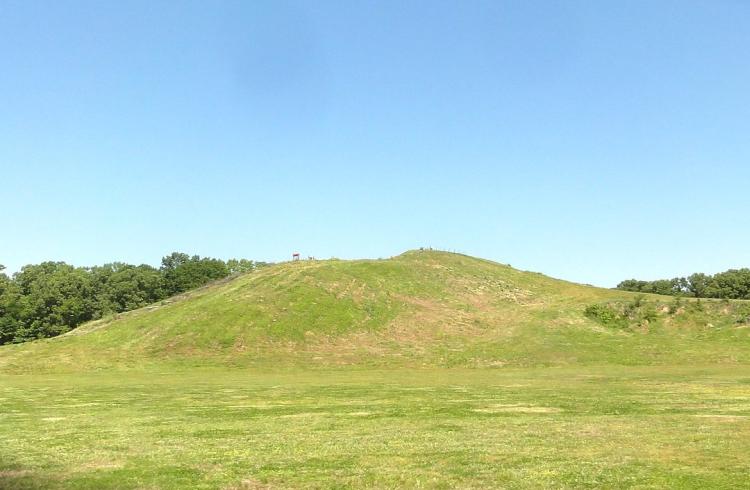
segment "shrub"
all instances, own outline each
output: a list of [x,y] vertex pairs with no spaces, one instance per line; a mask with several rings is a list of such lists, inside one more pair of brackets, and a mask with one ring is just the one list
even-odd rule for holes
[[658,317],[658,314],[655,307],[652,305],[646,305],[640,309],[639,314],[639,319],[641,323],[645,320],[652,324]]
[[676,314],[682,306],[683,304],[682,297],[677,296],[671,305],[669,305],[669,314],[672,315]]
[[736,324],[741,325],[750,324],[750,306],[744,305],[738,309],[736,319]]
[[627,328],[628,324],[627,319],[613,308],[609,305],[597,304],[589,305],[584,311],[585,316],[605,326],[619,328]]

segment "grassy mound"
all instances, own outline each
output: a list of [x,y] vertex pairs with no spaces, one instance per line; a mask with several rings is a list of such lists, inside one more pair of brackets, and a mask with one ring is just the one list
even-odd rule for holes
[[90,323],[58,338],[0,348],[0,370],[7,372],[68,371],[144,368],[155,365],[256,367],[265,368],[350,365],[387,367],[434,366],[438,367],[539,366],[582,364],[621,364],[743,363],[750,360],[747,344],[750,319],[750,307],[744,302],[674,300],[578,285],[464,255],[429,251],[412,251],[388,260],[316,261],[285,263],[221,282],[147,308]]

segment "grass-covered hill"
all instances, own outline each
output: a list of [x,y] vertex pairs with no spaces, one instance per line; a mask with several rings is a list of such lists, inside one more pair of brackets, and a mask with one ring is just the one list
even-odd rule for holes
[[441,367],[550,366],[578,364],[674,364],[745,363],[750,361],[750,303],[647,296],[569,283],[485,260],[445,252],[411,251],[387,260],[305,261],[280,264],[205,287],[145,308],[84,325],[67,334],[53,339],[0,347],[0,372],[67,371],[138,368],[175,365],[230,366],[268,368],[354,366],[437,366]]

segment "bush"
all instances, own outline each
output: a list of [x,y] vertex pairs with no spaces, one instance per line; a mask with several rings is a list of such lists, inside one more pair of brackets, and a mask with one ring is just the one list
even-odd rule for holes
[[682,307],[682,297],[678,296],[670,306],[669,304],[669,314],[672,315],[676,314]]
[[595,304],[587,307],[584,311],[585,316],[605,326],[619,328],[627,328],[628,326],[627,318],[622,315],[609,305]]
[[736,324],[743,325],[750,324],[750,306],[744,305],[738,309],[736,319]]
[[658,314],[654,305],[646,305],[639,310],[639,323],[643,323],[643,321],[648,321],[646,322],[653,323],[658,318]]
[[643,297],[637,296],[633,301],[625,304],[596,304],[588,306],[584,311],[585,316],[596,321],[605,326],[615,328],[626,329],[638,325],[650,324],[656,322],[659,316],[655,305],[646,301]]

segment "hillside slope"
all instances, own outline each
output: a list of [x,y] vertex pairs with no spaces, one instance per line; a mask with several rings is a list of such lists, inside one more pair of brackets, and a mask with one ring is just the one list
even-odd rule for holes
[[7,372],[58,371],[186,365],[249,366],[271,369],[298,366],[524,366],[580,364],[743,363],[750,361],[749,334],[750,308],[747,303],[710,301],[699,302],[654,296],[643,298],[630,293],[578,285],[464,255],[427,251],[412,251],[388,260],[312,261],[281,264],[200,289],[147,308],[81,326],[63,337],[0,348],[0,370]]

